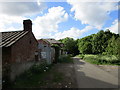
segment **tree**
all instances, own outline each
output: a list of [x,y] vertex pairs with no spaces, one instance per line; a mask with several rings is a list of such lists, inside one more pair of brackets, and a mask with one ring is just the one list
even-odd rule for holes
[[119,56],[120,54],[120,35],[119,37],[117,36],[112,36],[112,38],[108,41],[108,45],[106,49],[106,53],[110,55],[114,55]]
[[99,31],[93,38],[92,45],[93,53],[96,54],[103,54],[101,53],[105,52],[105,50],[108,44],[108,40],[112,37],[113,34],[108,30],[104,32],[103,30]]
[[61,41],[63,44],[64,42],[64,48],[63,46],[64,51],[67,51],[69,55],[70,54],[75,55],[79,54],[77,43],[77,40],[75,40],[72,38],[67,37],[63,39],[58,40]]
[[81,39],[79,39],[78,44],[78,50],[79,48],[80,53],[85,54],[92,54],[92,43],[91,43],[94,35],[95,34],[88,36]]
[[115,42],[116,46],[116,51],[118,52],[117,56],[119,61],[120,59],[120,36],[118,35],[119,36],[116,40]]
[[[79,49],[82,54],[91,54],[92,52],[91,47],[92,49],[92,46],[90,42],[85,42],[84,45],[82,44],[79,45]],[[81,46],[82,45],[84,46]]]

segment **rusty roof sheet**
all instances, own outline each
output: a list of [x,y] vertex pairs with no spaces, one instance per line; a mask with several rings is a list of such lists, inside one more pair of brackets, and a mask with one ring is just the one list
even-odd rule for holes
[[45,41],[47,44],[63,44],[63,43],[57,40],[53,39],[39,39],[38,42],[41,40]]
[[61,44],[63,43],[54,39],[43,39],[45,40],[51,44]]
[[6,47],[10,46],[20,39],[21,38],[29,32],[27,31],[12,31],[10,32],[2,32],[2,42],[0,42],[0,47]]

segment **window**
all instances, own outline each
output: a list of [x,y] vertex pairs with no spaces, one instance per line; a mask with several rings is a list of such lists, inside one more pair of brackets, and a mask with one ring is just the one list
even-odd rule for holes
[[31,40],[29,42],[31,45]]
[[44,47],[46,47],[45,45]]

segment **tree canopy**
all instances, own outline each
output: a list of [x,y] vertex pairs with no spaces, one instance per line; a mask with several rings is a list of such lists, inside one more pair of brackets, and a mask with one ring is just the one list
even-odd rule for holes
[[89,36],[87,36],[81,39],[79,39],[78,44],[78,51],[79,49],[80,53],[85,54],[105,54],[114,55],[118,55],[119,52],[118,51],[119,46],[118,45],[120,36],[118,35],[120,34],[116,34],[109,31],[111,30],[107,30],[105,31],[102,30],[100,31],[96,34],[93,34]]
[[107,31],[102,30],[101,29],[98,33],[90,35],[80,39],[75,40],[72,38],[67,37],[67,38],[62,39],[58,40],[62,42],[63,44],[64,42],[64,47],[63,49],[69,53],[67,54],[71,54],[76,55],[80,53],[83,54],[104,54],[115,55],[119,57],[120,55],[120,35],[118,34],[116,34],[109,31],[111,30],[105,30]]
[[64,51],[65,51],[69,54],[75,55],[79,54],[77,43],[78,43],[78,40],[73,40],[75,39],[67,37],[63,39],[58,40],[61,41],[63,44],[64,42],[64,48],[63,46]]

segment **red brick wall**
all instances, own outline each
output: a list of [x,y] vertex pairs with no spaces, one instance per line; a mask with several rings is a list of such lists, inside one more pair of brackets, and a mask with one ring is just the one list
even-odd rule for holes
[[12,45],[11,50],[11,59],[12,57],[11,63],[18,62],[22,62],[27,61],[34,60],[35,54],[36,49],[37,51],[38,46],[36,45],[38,45],[37,41],[34,37],[32,33],[33,32],[30,32],[27,34],[19,40],[14,44]]

